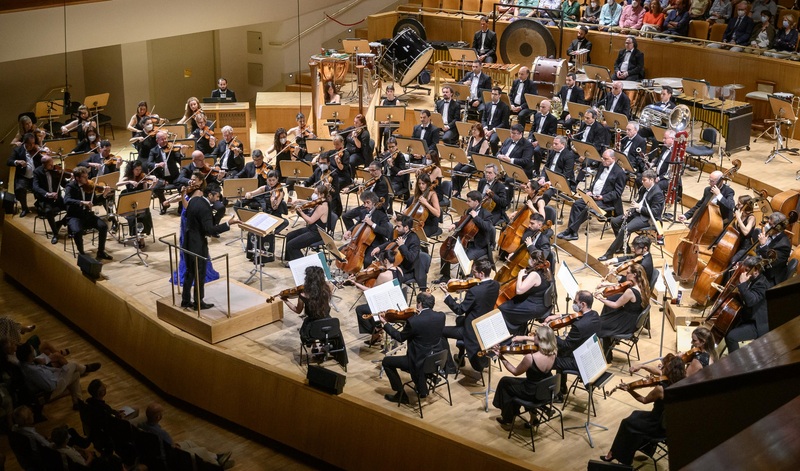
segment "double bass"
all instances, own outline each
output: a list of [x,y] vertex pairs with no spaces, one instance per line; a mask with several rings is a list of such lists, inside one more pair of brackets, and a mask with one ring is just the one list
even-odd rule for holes
[[[466,247],[469,242],[478,234],[479,230],[478,226],[474,222],[471,214],[471,210],[467,210],[452,233],[440,246],[440,255],[441,259],[449,263],[457,263],[458,261],[455,252],[456,241],[460,240],[462,245]],[[492,198],[492,194],[490,190],[482,199],[481,205]]]
[[[375,239],[375,231],[363,221],[353,228],[352,232],[351,239],[341,252],[344,257],[343,261],[336,260],[337,267],[346,273],[353,274],[361,270],[363,266],[366,253],[369,247]],[[370,214],[381,210],[385,200],[382,197],[375,206]]]

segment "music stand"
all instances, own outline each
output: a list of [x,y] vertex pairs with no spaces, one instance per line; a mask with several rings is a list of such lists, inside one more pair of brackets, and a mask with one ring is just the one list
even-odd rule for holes
[[544,148],[550,150],[554,141],[555,136],[552,136],[535,132],[534,133],[534,138],[540,148]]
[[319,226],[317,227],[319,234],[322,239],[324,246],[331,255],[332,257],[341,262],[345,261],[346,258],[339,250],[334,239],[330,236],[326,230]]
[[663,143],[664,141],[664,135],[665,133],[668,129],[664,127],[660,126],[651,126],[650,128],[654,135],[654,137],[659,143]]
[[628,173],[636,173],[628,160],[626,155],[620,152],[615,150],[614,153],[617,159],[617,162],[623,170],[624,170]]
[[[375,106],[374,111],[373,118],[375,122],[381,123],[381,127],[387,127],[395,129],[399,128],[400,124],[399,122],[405,118],[405,106]],[[377,138],[383,139],[382,135]]]
[[222,185],[223,193],[227,199],[242,199],[246,193],[255,191],[259,187],[258,182],[258,177],[252,178],[231,178],[223,180]]
[[311,165],[303,161],[296,161],[286,160],[280,162],[281,175],[286,177],[287,181],[294,181],[296,182],[304,180],[312,176],[313,172]]
[[600,162],[601,158],[600,154],[596,148],[592,145],[578,140],[571,140],[572,144],[575,151],[578,156],[579,157],[583,156],[584,158]]
[[777,156],[781,157],[789,163],[793,162],[781,152],[789,152],[796,154],[798,149],[792,149],[787,147],[791,134],[786,138],[786,147],[781,131],[782,124],[793,124],[798,120],[795,114],[791,103],[772,95],[768,95],[769,103],[775,117],[774,124],[776,138],[775,142],[775,146],[765,162],[765,165],[769,163]]
[[465,151],[459,147],[440,143],[438,143],[437,148],[441,161],[449,161],[451,170],[454,166],[454,163],[459,163],[463,165],[469,164],[469,162]]
[[529,94],[523,94],[529,109],[532,110],[539,110],[539,105],[542,101],[551,99],[544,96]]
[[511,178],[520,184],[526,184],[529,180],[523,168],[514,164],[508,162],[500,161],[499,166],[499,170],[505,174],[507,178]]
[[453,93],[453,97],[457,100],[463,103],[469,99],[470,91],[470,86],[463,84],[454,82],[446,84],[452,89]]
[[[234,207],[234,212],[236,216],[240,221],[245,222],[260,212],[260,210],[256,210],[245,207]],[[246,244],[242,242],[244,239],[244,230],[240,225],[240,234],[238,240],[238,242],[242,243],[242,252],[246,251]],[[226,243],[226,246],[231,245],[237,242],[237,239]]]
[[574,118],[576,117],[582,121],[585,111],[592,108],[592,106],[573,102],[569,102],[569,115]]
[[[258,212],[250,217],[247,221],[240,222],[240,227],[256,238],[253,242],[253,260],[254,268],[250,271],[249,276],[244,283],[247,284],[257,275],[259,276],[259,290],[263,290],[263,267],[262,256],[270,256],[269,253],[262,250],[264,237],[273,233],[276,227],[283,223],[283,218],[274,216],[270,214],[262,212]],[[268,273],[268,276],[274,277]],[[274,251],[271,255],[274,256]]]
[[585,255],[583,265],[574,271],[575,273],[587,268],[593,272],[598,276],[602,278],[602,275],[588,263],[589,253],[588,255],[589,232],[589,228],[592,217],[595,217],[599,222],[603,222],[608,219],[605,215],[606,211],[600,208],[592,197],[581,190],[577,190],[577,193],[587,206],[588,211],[587,216],[585,230]]
[[469,140],[472,135],[472,127],[474,124],[473,122],[456,121],[456,128],[458,131],[460,139],[462,139],[465,145]]
[[[117,217],[122,219],[132,214],[135,222],[138,216],[148,209],[152,196],[152,190],[151,189],[128,193],[120,196],[117,205]],[[132,242],[136,252],[119,261],[121,263],[133,257],[138,257],[145,267],[149,267],[145,259],[149,257],[149,255],[141,251],[138,241],[139,235],[136,227],[129,227],[129,233],[133,234],[121,243],[125,245]]]
[[[545,168],[545,174],[552,187],[556,192],[553,196],[553,199],[556,200],[556,205],[561,202],[562,215],[563,213],[563,207],[566,201],[574,202],[575,200],[572,195],[571,187],[565,177],[558,173]],[[565,249],[558,246],[558,239],[556,236],[554,239],[553,245],[557,250],[559,249],[569,256],[573,255]],[[559,217],[557,216],[553,222],[553,226],[554,234],[558,234],[558,223]]]
[[[605,95],[605,86],[599,86],[602,84],[613,82],[612,76],[610,71],[607,67],[590,64],[585,64],[584,66],[585,74],[590,81],[594,81],[597,85],[595,94],[593,98],[592,104],[596,105],[603,95]],[[573,106],[571,102],[569,106]]]
[[369,45],[369,41],[365,39],[350,38],[342,40],[342,45],[345,53],[353,54],[362,53],[369,53],[371,50]]
[[[91,113],[97,113],[104,110],[108,103],[110,93],[108,92],[90,96],[86,96],[83,104],[89,109]],[[98,126],[99,124],[99,116],[97,119]]]
[[689,142],[693,141],[694,137],[693,133],[696,113],[696,107],[699,100],[707,100],[709,97],[709,84],[705,81],[693,79],[687,79],[685,78],[681,80],[683,91],[683,95],[690,98],[692,102],[690,133]]
[[447,47],[449,54],[452,61],[461,62],[470,64],[478,59],[478,54],[476,50],[472,48],[468,47]]
[[349,118],[351,106],[342,104],[326,104],[321,107],[320,119],[325,119],[327,125],[336,126],[337,130],[339,125],[343,124],[345,120]]
[[479,154],[476,153],[472,155],[472,159],[476,169],[482,172],[486,165],[493,164],[498,168],[498,172],[501,167],[502,162],[497,158],[493,156],[489,155]]
[[91,155],[91,153],[83,153],[79,154],[69,154],[63,157],[62,163],[64,169],[68,171],[72,171],[76,167],[83,161],[88,159]]
[[423,139],[413,138],[400,138],[396,138],[397,142],[398,148],[403,153],[421,156],[427,154],[428,150],[427,144]]
[[[492,102],[491,97],[491,90],[480,90],[481,94],[482,92],[483,101],[486,105]],[[510,108],[511,104],[507,93],[501,91],[500,101],[505,103]]]
[[317,154],[322,152],[334,150],[334,146],[331,139],[320,139],[316,138],[314,139],[306,139],[306,148],[308,153],[313,154]]
[[441,130],[443,130],[444,124],[445,124],[443,118],[441,114],[437,112],[431,112],[430,121],[434,126]]
[[603,111],[604,118],[607,124],[614,129],[615,132],[618,129],[625,130],[628,124],[628,118],[624,114],[607,111]]
[[[43,118],[47,120],[47,125],[44,126],[53,137],[54,136],[52,123],[60,116],[64,113],[64,104],[63,100],[50,100],[46,101],[40,101],[36,103],[35,108],[36,122]],[[60,107],[60,110],[56,109]]]
[[498,137],[500,143],[502,144],[506,140],[510,138],[510,129],[506,128],[501,128],[497,127],[499,128],[494,128],[494,130]]

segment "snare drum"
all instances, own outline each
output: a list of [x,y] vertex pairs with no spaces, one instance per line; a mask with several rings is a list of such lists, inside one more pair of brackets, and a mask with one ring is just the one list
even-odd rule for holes
[[378,59],[382,55],[384,48],[382,43],[378,42],[369,42],[370,52],[376,56]]
[[792,93],[782,92],[777,92],[772,94],[777,98],[788,102],[792,102],[794,96]]
[[533,64],[533,73],[531,79],[537,86],[538,94],[545,97],[552,98],[560,89],[565,83],[568,69],[566,59],[551,59],[544,57],[537,57]]
[[377,58],[375,54],[371,53],[358,53],[356,56],[356,66],[363,66],[369,70],[374,72]]
[[434,53],[432,46],[427,42],[421,39],[413,29],[407,28],[397,34],[386,48],[380,59],[381,68],[403,86],[410,84],[423,70]]

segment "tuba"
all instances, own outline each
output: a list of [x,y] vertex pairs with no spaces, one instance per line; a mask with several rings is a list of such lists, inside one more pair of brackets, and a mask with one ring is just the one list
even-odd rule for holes
[[689,125],[691,114],[689,107],[685,105],[679,105],[671,110],[663,110],[659,105],[648,105],[642,110],[639,120],[640,126],[647,127],[657,126],[664,127],[675,131],[676,133],[685,130]]

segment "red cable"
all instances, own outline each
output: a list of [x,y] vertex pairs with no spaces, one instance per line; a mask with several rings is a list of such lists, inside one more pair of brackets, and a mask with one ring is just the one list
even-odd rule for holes
[[340,25],[348,27],[354,26],[364,22],[364,19],[361,20],[355,23],[350,24],[346,24],[339,21],[332,17],[326,13],[325,14],[326,18],[335,22]]

